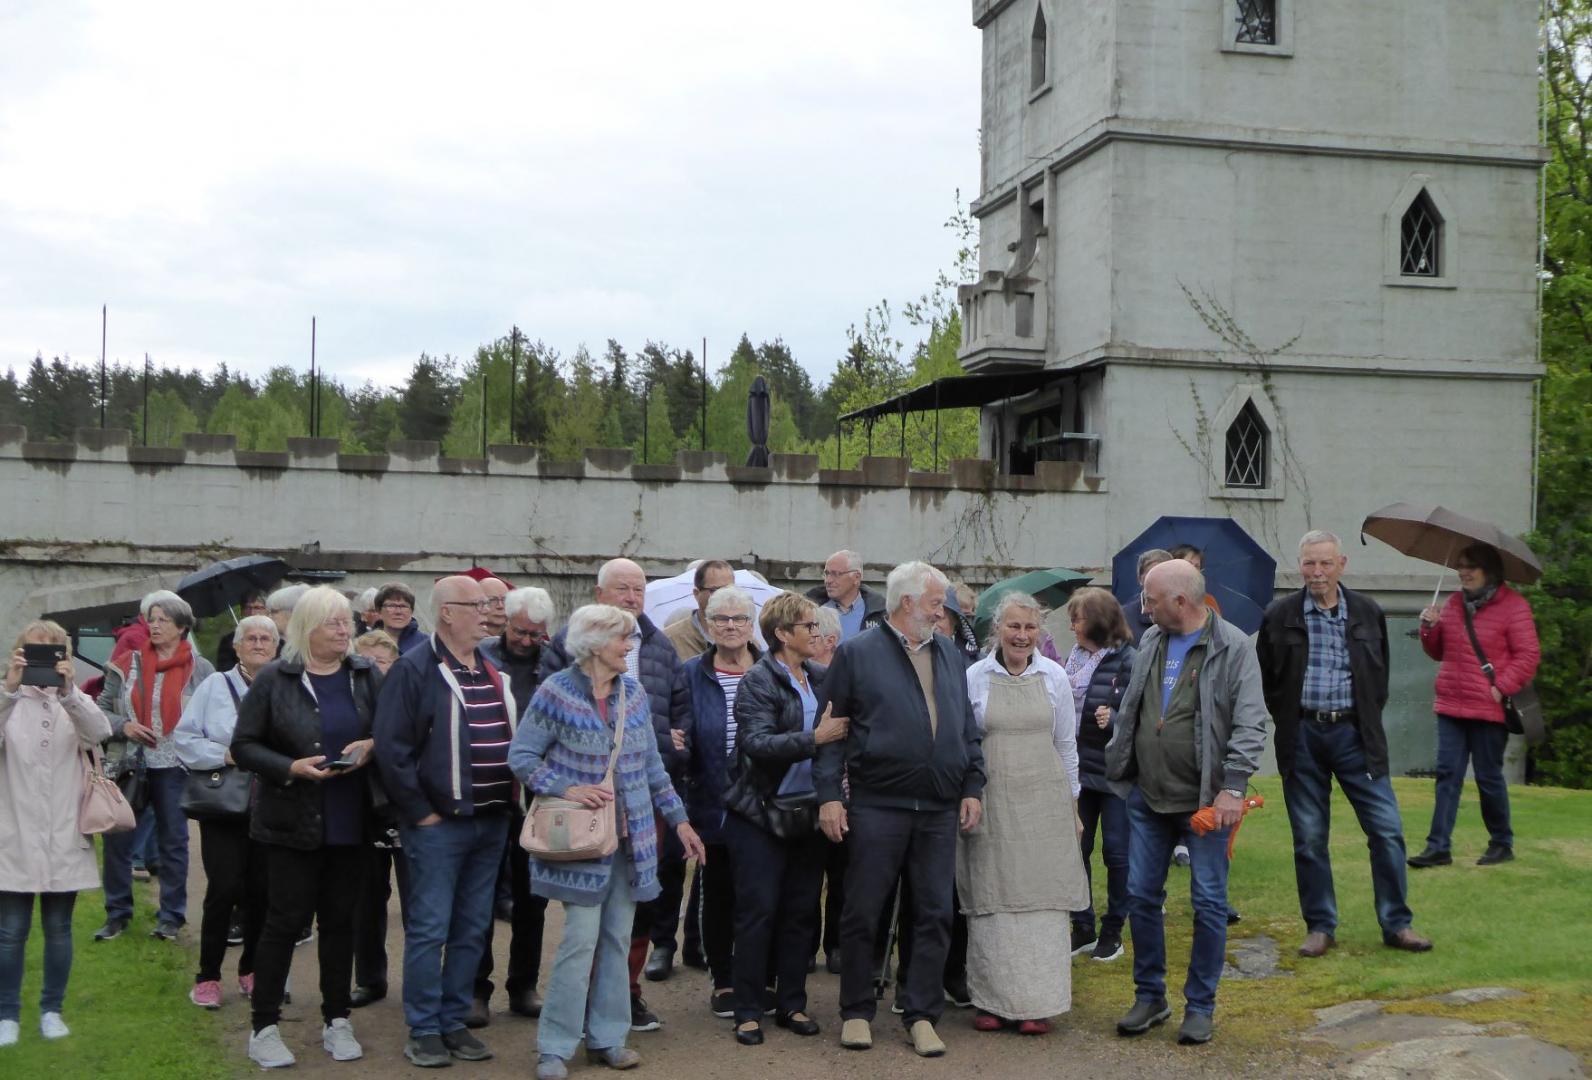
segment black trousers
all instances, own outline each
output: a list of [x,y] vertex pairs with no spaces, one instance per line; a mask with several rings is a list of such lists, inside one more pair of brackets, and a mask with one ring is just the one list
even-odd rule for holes
[[697,905],[699,940],[711,975],[714,990],[729,988],[733,985],[732,959],[736,940],[735,929],[737,890],[733,869],[734,857],[727,843],[705,844],[707,855],[706,864],[698,866],[693,893],[701,895]]
[[[965,981],[968,937],[967,918],[960,910],[959,897],[955,889],[953,860],[952,903],[952,918],[949,942],[941,975],[942,985],[948,987]],[[900,899],[897,978],[898,984],[906,982],[914,951],[912,928],[916,917],[915,899],[909,876],[903,875],[900,881]],[[889,917],[888,906],[884,914]]]
[[409,880],[407,864],[400,850],[367,845],[360,851],[366,867],[362,878],[354,915],[355,951],[355,981],[358,986],[384,991],[388,984],[388,958],[387,953],[388,911],[392,888],[392,876],[396,873],[400,905],[400,915],[406,926],[409,903]]
[[244,941],[237,969],[240,976],[254,973],[258,941],[265,921],[267,889],[265,850],[249,838],[247,816],[237,818],[200,821],[201,860],[207,881],[201,922],[199,964],[195,982],[220,981],[233,909],[241,906]]
[[807,1010],[806,977],[814,926],[813,919],[821,886],[825,838],[815,832],[797,839],[782,840],[732,811],[726,815],[724,834],[730,850],[735,889],[733,980],[736,1023],[762,1019],[772,946],[776,1008],[781,1015]]
[[646,934],[655,946],[673,950],[678,948],[677,932],[680,924],[686,872],[686,863],[683,846],[675,829],[660,830],[657,871],[661,894],[654,900],[638,905],[638,914],[644,913],[637,932]]
[[[511,892],[512,911],[507,973],[503,988],[511,995],[535,991],[539,976],[547,898],[531,894],[528,856],[518,841],[525,819],[523,813],[508,814],[510,830],[507,857],[508,879]],[[488,923],[484,948],[475,981],[474,995],[489,1000],[495,988],[491,980],[494,969],[493,944],[496,919]]]
[[820,907],[815,913],[814,952],[821,951],[826,955],[840,947],[840,923],[845,893],[845,870],[849,857],[849,849],[844,841],[839,844],[829,844],[825,851],[824,872],[825,884]]
[[897,996],[906,1026],[923,1019],[938,1023],[944,1004],[942,984],[952,931],[957,809],[926,811],[855,805],[848,810],[850,859],[846,874],[846,897],[841,922],[842,976],[839,1002],[842,1019],[873,1019],[876,1012],[872,975],[876,939],[891,890],[899,877],[905,877],[913,892],[911,920],[904,922],[903,937],[910,935],[912,962]]
[[320,972],[321,1013],[325,1022],[349,1016],[354,946],[353,915],[367,861],[358,846],[331,846],[305,851],[274,845],[262,845],[267,857],[268,909],[256,954],[255,985],[252,1000],[252,1022],[255,1033],[279,1022],[282,997],[298,935],[311,917],[317,919],[319,930],[317,941]]

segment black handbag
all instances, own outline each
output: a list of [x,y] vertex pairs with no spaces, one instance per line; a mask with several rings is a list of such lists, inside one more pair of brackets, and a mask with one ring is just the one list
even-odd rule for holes
[[241,818],[247,815],[250,807],[254,774],[233,766],[224,766],[215,770],[189,771],[180,801],[180,810],[189,818],[202,821]]
[[[1546,728],[1540,699],[1533,683],[1529,682],[1514,694],[1502,699],[1506,727],[1511,733],[1523,735],[1530,746],[1540,745],[1546,738]],[[1461,606],[1470,642],[1490,685],[1496,687],[1495,670],[1479,643],[1470,609],[1461,600]]]
[[135,815],[141,814],[148,805],[149,799],[149,790],[143,748],[137,748],[135,757],[130,765],[124,754],[115,781]]
[[768,819],[769,831],[778,838],[786,840],[799,839],[815,832],[818,827],[816,795],[781,795],[775,794],[764,800],[764,809]]

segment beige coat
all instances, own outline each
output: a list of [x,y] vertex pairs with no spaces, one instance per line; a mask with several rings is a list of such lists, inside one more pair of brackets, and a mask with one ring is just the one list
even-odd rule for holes
[[78,832],[78,812],[83,786],[83,750],[110,737],[110,723],[95,703],[74,686],[63,693],[23,685],[15,694],[0,689],[0,892],[71,892],[99,887],[100,882],[93,841]]

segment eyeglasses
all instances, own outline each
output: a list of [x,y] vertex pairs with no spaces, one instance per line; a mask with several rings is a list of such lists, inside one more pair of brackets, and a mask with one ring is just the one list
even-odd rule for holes
[[388,601],[381,605],[381,610],[401,611],[412,610],[412,604],[402,601]]
[[791,624],[791,629],[804,628],[810,633],[817,633],[821,623],[814,621],[805,621],[803,622],[796,622]]
[[1460,562],[1455,564],[1455,570],[1460,571],[1475,570],[1480,568],[1476,565],[1471,563]]
[[504,598],[500,597],[489,597],[482,602],[489,608],[504,608],[505,604]]
[[473,608],[480,613],[484,613],[490,608],[490,601],[484,599],[476,601],[453,601],[443,602],[441,606],[462,606]]
[[549,635],[543,630],[522,630],[510,623],[506,632],[513,638],[517,640],[525,639],[533,643],[543,642],[549,639]]
[[841,578],[849,574],[861,574],[861,570],[854,570],[834,571],[826,569],[823,572],[824,579],[828,580]]
[[730,626],[745,627],[751,623],[751,616],[744,615],[715,615],[710,617],[709,621],[722,628]]

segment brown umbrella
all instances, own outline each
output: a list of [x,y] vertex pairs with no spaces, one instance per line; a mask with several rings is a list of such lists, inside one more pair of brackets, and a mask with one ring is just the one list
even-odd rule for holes
[[1479,542],[1490,545],[1500,553],[1506,580],[1525,583],[1535,582],[1543,574],[1540,562],[1524,541],[1489,522],[1465,516],[1440,506],[1399,502],[1382,508],[1367,516],[1362,526],[1362,543],[1365,535],[1376,537],[1404,554],[1450,568],[1462,549]]

